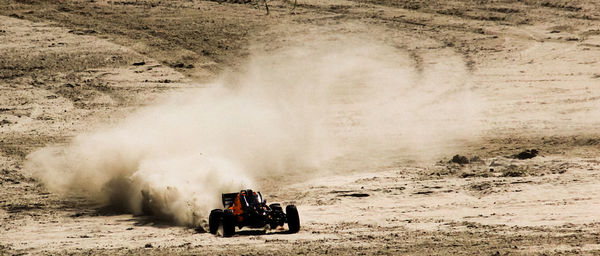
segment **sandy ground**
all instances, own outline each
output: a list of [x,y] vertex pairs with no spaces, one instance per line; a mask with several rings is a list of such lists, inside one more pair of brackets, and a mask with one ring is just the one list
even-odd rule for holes
[[[221,3],[205,1],[19,1],[1,0],[0,5],[0,249],[0,254],[91,254],[97,255],[207,254],[368,254],[485,255],[600,254],[600,136],[597,128],[600,122],[600,6],[593,1],[443,1],[331,1],[304,0],[293,10],[290,2],[270,2],[270,14],[252,4]],[[303,229],[297,234],[245,231],[228,240],[145,217],[113,212],[78,197],[65,198],[49,192],[23,169],[26,155],[34,150],[55,143],[66,143],[72,136],[116,123],[133,110],[149,104],[168,91],[196,88],[225,70],[239,68],[254,46],[266,50],[280,48],[296,39],[332,33],[346,35],[367,34],[409,53],[417,70],[425,70],[442,57],[460,59],[467,65],[473,92],[482,96],[489,106],[479,120],[486,125],[481,135],[433,161],[413,161],[402,155],[383,164],[364,158],[360,168],[304,177],[274,177],[261,179],[262,193],[271,201],[297,204]],[[455,153],[481,159],[464,165],[447,162]],[[535,147],[541,155],[525,161],[510,156]]]

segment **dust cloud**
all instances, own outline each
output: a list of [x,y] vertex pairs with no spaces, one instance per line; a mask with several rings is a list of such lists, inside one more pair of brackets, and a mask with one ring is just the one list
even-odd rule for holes
[[313,174],[349,168],[344,164],[349,157],[359,162],[385,161],[411,153],[424,160],[442,151],[447,146],[475,137],[478,131],[479,109],[482,103],[471,91],[465,66],[460,58],[451,56],[428,61],[419,68],[407,52],[372,41],[360,40],[303,42],[283,49],[256,52],[241,70],[225,73],[220,80],[196,89],[188,89],[167,95],[151,106],[142,108],[116,126],[77,136],[69,144],[44,148],[28,155],[27,168],[53,192],[84,195],[92,200],[120,208],[134,214],[152,214],[180,225],[199,226],[209,210],[220,205],[220,193],[255,187],[256,178],[273,174],[282,175],[313,170]]

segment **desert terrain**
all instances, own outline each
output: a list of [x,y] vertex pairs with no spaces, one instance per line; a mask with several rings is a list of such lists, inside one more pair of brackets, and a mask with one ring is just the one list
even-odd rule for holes
[[[0,0],[0,255],[278,255],[297,254],[320,255],[600,255],[600,4],[592,0],[510,0],[488,1],[462,0],[335,0],[268,1],[268,14],[263,2],[176,0],[82,1]],[[220,193],[239,188],[238,181],[261,191],[268,201],[298,206],[302,230],[296,234],[274,231],[243,230],[230,239],[205,233],[208,210],[219,205]],[[140,185],[154,190],[158,198],[166,198],[154,215],[141,214],[135,207]],[[124,191],[114,188],[114,180],[128,182]],[[533,157],[518,154],[536,149]],[[168,199],[186,204],[173,206]]]

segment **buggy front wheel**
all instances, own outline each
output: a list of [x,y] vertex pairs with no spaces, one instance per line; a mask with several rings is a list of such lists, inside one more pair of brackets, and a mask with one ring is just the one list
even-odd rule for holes
[[234,235],[235,233],[235,216],[234,216],[232,211],[231,210],[227,210],[223,212],[222,219],[223,233],[223,237],[230,237]]
[[288,205],[286,208],[286,216],[288,224],[288,228],[290,233],[297,233],[300,229],[300,224],[299,215],[297,209],[294,205]]

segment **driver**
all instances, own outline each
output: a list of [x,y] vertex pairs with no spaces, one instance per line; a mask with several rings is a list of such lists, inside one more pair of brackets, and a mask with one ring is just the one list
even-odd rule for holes
[[260,200],[258,194],[249,189],[248,190],[244,190],[240,191],[235,199],[233,204],[228,208],[232,210],[234,215],[237,216],[239,222],[243,220],[243,216],[244,210],[251,206],[251,205],[255,205],[260,203]]

